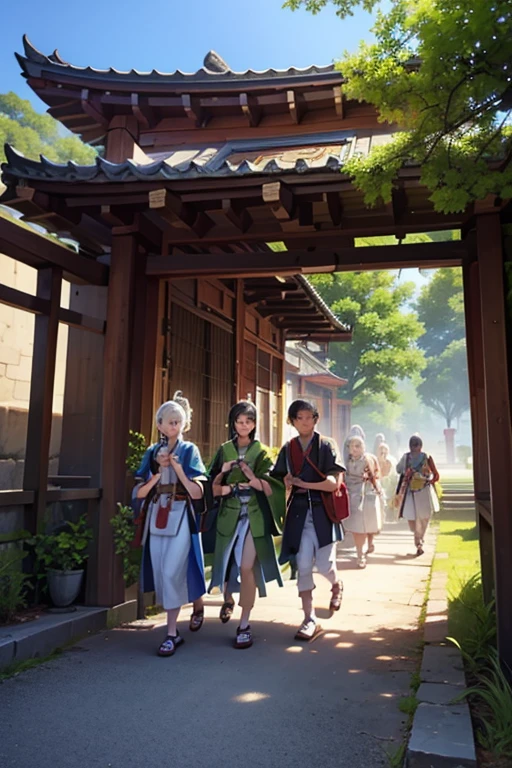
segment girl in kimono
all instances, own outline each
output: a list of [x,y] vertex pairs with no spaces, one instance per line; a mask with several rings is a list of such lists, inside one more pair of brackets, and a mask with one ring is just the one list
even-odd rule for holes
[[217,517],[212,577],[209,591],[217,587],[224,591],[224,602],[219,616],[223,623],[229,622],[234,609],[234,593],[240,592],[241,619],[236,632],[234,647],[239,649],[248,648],[254,643],[249,619],[255,600],[257,586],[261,597],[266,596],[265,584],[274,580],[283,586],[272,537],[280,534],[284,509],[284,484],[268,475],[272,461],[266,448],[255,438],[257,413],[255,406],[246,400],[233,405],[229,414],[229,428],[230,440],[219,448],[210,470],[213,494],[221,500]]
[[305,400],[295,400],[289,407],[288,420],[298,432],[298,436],[289,441],[281,450],[272,473],[274,477],[281,477],[290,493],[279,563],[288,563],[293,555],[296,559],[298,592],[301,599],[304,616],[303,621],[295,636],[299,640],[312,640],[321,630],[316,618],[313,602],[313,591],[315,587],[313,576],[314,567],[331,583],[330,611],[338,611],[341,605],[343,586],[338,577],[336,565],[336,542],[343,539],[343,526],[332,522],[327,512],[328,497],[337,487],[337,478],[345,469],[339,462],[332,441],[321,436],[314,428],[320,417],[316,406]]
[[423,443],[419,436],[415,435],[410,438],[409,445],[410,451],[402,456],[396,467],[400,477],[398,495],[403,498],[400,511],[400,517],[404,517],[408,521],[409,527],[413,535],[418,557],[424,553],[423,547],[425,535],[432,513],[439,511],[439,503],[435,489],[434,484],[439,481],[439,474],[432,457],[422,451]]
[[[382,527],[382,517],[383,495],[379,480],[380,471],[376,457],[366,452],[364,441],[359,437],[352,437],[348,443],[349,457],[345,479],[349,497],[350,516],[345,523],[345,529],[353,534],[357,555],[357,561],[360,568],[366,568],[366,555],[371,554],[376,550],[373,541],[375,535],[379,533]],[[367,540],[368,544],[366,552],[362,551]]]
[[156,425],[162,440],[149,447],[136,474],[138,481],[133,493],[136,514],[142,506],[143,521],[141,578],[143,591],[155,590],[157,601],[167,613],[167,634],[157,651],[159,656],[171,656],[184,641],[177,628],[177,621],[182,605],[193,602],[193,611],[189,626],[191,632],[201,629],[204,617],[202,596],[205,592],[203,556],[193,502],[202,499],[204,489],[197,480],[206,473],[197,445],[183,440],[182,434],[190,428],[190,408],[187,400],[178,391],[172,400],[161,405],[156,414]]

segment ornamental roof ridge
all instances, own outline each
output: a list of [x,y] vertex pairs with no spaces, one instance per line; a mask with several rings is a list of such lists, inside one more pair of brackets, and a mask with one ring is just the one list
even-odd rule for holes
[[63,59],[57,49],[50,55],[44,54],[33,45],[25,33],[23,37],[24,55],[16,53],[16,57],[26,77],[34,76],[33,67],[50,67],[54,71],[64,70],[79,74],[103,75],[126,79],[135,77],[139,79],[154,78],[163,79],[167,82],[186,82],[248,80],[257,80],[312,76],[330,76],[341,80],[341,74],[335,68],[335,64],[323,65],[313,65],[304,68],[292,67],[285,69],[270,68],[263,70],[248,69],[244,71],[233,71],[215,51],[211,51],[206,55],[203,66],[194,72],[184,72],[179,69],[169,73],[165,73],[155,69],[145,72],[134,69],[127,71],[114,68],[101,69],[90,66],[83,67],[71,64]]
[[71,160],[63,164],[54,162],[43,155],[37,161],[26,157],[8,143],[5,144],[6,163],[2,164],[3,178],[9,176],[24,179],[34,178],[56,180],[67,182],[78,180],[85,181],[101,180],[101,176],[107,181],[137,181],[176,180],[201,177],[218,178],[256,174],[260,176],[278,174],[323,172],[328,171],[339,172],[347,158],[354,139],[350,137],[339,142],[324,146],[325,151],[319,161],[309,160],[294,154],[292,160],[285,162],[284,158],[269,157],[265,159],[264,152],[260,162],[241,157],[232,158],[233,149],[237,155],[235,145],[226,145],[213,155],[209,154],[205,161],[198,156],[185,162],[178,160],[173,164],[170,156],[145,163],[138,163],[130,159],[117,164],[98,156],[92,165],[80,165]]

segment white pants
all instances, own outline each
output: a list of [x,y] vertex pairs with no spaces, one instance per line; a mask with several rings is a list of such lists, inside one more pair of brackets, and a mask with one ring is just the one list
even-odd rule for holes
[[308,510],[302,534],[299,550],[296,557],[297,569],[297,584],[299,593],[313,590],[315,586],[313,578],[313,569],[320,573],[334,586],[338,579],[336,568],[336,547],[335,542],[320,548],[314,524],[311,508]]

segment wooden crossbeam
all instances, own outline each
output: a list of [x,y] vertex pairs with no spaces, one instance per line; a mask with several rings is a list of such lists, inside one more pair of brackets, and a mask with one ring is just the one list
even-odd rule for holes
[[337,227],[341,226],[343,209],[339,193],[333,192],[329,192],[327,193],[323,193],[323,200],[327,205],[330,218],[333,225]]
[[[466,245],[459,241],[438,242],[383,246],[356,247],[333,249],[320,249],[312,251],[301,249],[276,252],[271,251],[244,254],[243,264],[238,254],[224,254],[198,253],[187,256],[186,263],[167,256],[155,257],[148,268],[152,274],[168,274],[177,277],[184,273],[199,272],[203,275],[219,273],[235,275],[252,269],[257,275],[258,270],[272,275],[288,273],[305,273],[407,268],[412,267],[435,268],[443,266],[460,266],[467,253]],[[265,289],[261,288],[261,296],[265,298]]]
[[95,285],[108,285],[108,267],[92,259],[87,259],[68,248],[40,235],[35,232],[8,219],[0,216],[0,251],[31,266],[40,267],[45,263],[63,268],[66,278],[69,274],[78,277],[85,282]]
[[241,232],[246,232],[252,224],[252,219],[249,213],[243,204],[229,199],[224,199],[222,202],[222,212],[229,222]]
[[146,104],[143,106],[141,105],[138,93],[131,93],[131,105],[132,113],[143,128],[149,129],[156,121],[152,109]]
[[[101,110],[101,103],[98,99],[94,99],[90,97],[89,89],[85,88],[81,92],[81,105],[83,112],[96,122],[98,123],[103,127],[107,127],[109,122]],[[69,119],[68,115],[66,119]]]
[[[159,215],[166,221],[175,227],[182,228],[193,231],[198,237],[202,237],[214,226],[214,222],[203,212],[199,212],[192,206],[183,202],[180,197],[163,188],[163,189],[152,190],[149,194],[149,206],[150,210],[157,210]],[[157,223],[155,218],[151,217],[152,222]]]
[[287,99],[288,107],[293,124],[300,124],[302,117],[305,111],[305,103],[302,95],[293,90],[287,90]]
[[333,89],[334,105],[336,114],[339,118],[343,118],[343,96],[341,86],[334,86]]
[[281,222],[291,220],[294,206],[294,196],[290,189],[280,181],[263,184],[262,191],[263,201],[268,204],[276,218]]
[[250,127],[257,127],[261,118],[261,109],[254,98],[254,97],[246,93],[240,93],[239,100],[240,108]]

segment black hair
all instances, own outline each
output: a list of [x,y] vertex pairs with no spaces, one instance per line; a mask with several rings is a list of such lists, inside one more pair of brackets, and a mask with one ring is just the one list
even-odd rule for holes
[[300,399],[298,399],[293,401],[289,407],[288,412],[288,422],[291,423],[297,418],[299,411],[305,410],[311,412],[315,420],[315,424],[319,418],[319,412],[316,406],[312,402]]
[[418,445],[423,448],[423,442],[420,436],[418,435],[412,435],[409,441],[409,447],[412,448],[412,445]]
[[228,420],[229,436],[230,440],[235,440],[238,436],[236,429],[235,423],[240,416],[245,416],[250,419],[253,420],[255,425],[253,430],[249,434],[250,439],[253,440],[256,432],[257,414],[256,406],[251,402],[242,400],[233,405],[229,413]]

